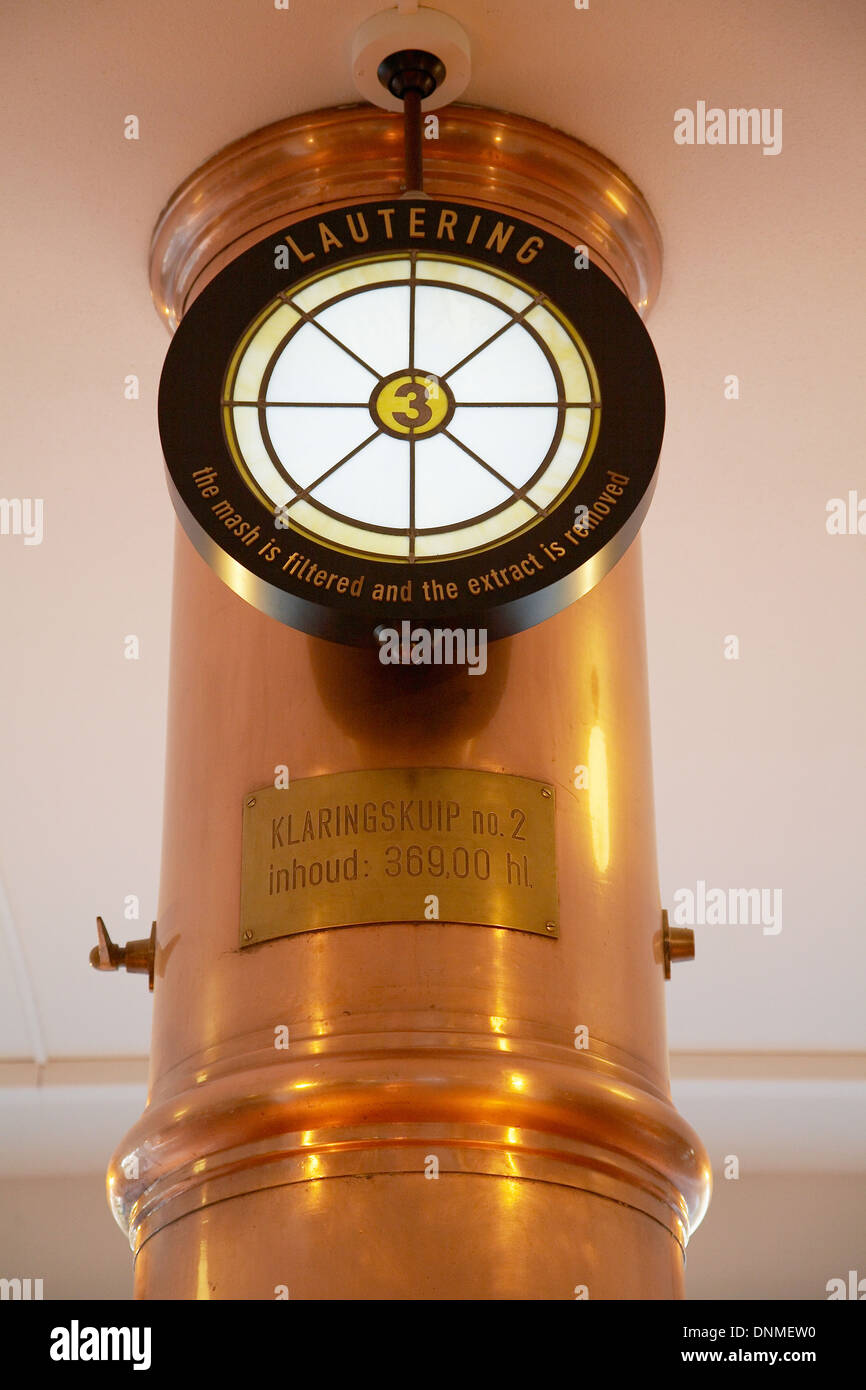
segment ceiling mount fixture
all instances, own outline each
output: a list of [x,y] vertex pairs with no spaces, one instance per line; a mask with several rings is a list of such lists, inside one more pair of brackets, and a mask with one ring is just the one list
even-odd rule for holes
[[[471,72],[470,46],[468,36],[458,22],[449,16],[427,8],[410,10],[404,6],[399,9],[381,11],[364,22],[355,33],[352,54],[352,69],[356,87],[365,101],[392,112],[404,112],[404,103],[399,71],[405,69],[407,79],[412,67],[399,61],[407,58],[433,60],[435,74],[422,63],[418,77],[435,75],[435,84],[420,93],[420,110],[424,113],[432,112],[459,99],[468,86]],[[394,63],[398,64],[396,70],[387,67]]]

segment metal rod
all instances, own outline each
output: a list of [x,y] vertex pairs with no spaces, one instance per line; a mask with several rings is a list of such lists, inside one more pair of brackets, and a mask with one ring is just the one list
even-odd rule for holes
[[403,96],[404,108],[404,138],[406,191],[423,191],[423,172],[421,114],[422,93],[417,87],[408,87]]

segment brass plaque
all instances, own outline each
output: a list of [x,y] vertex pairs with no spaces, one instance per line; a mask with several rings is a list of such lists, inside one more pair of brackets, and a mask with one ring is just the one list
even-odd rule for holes
[[389,769],[335,774],[293,781],[288,788],[265,787],[249,794],[244,803],[240,941],[242,946],[312,930],[386,922],[442,921],[509,928],[555,937],[559,934],[555,850],[555,792],[549,784],[511,775],[460,769]]

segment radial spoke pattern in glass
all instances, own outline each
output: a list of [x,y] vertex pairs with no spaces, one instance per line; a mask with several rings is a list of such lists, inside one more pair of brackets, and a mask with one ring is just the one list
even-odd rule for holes
[[268,508],[285,508],[299,529],[340,548],[385,558],[443,559],[502,541],[549,511],[575,483],[588,459],[600,405],[594,371],[576,332],[537,294],[510,278],[475,264],[420,252],[357,262],[316,277],[268,306],[243,337],[227,374],[223,417],[230,448],[249,484]]

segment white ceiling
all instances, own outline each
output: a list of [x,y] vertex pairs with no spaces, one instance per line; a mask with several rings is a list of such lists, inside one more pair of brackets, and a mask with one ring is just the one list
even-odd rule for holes
[[[774,937],[747,926],[699,928],[696,962],[676,968],[669,990],[671,1047],[680,1051],[866,1051],[863,838],[866,537],[826,534],[826,501],[866,487],[861,418],[864,362],[864,7],[856,0],[727,0],[592,0],[586,12],[563,0],[445,3],[471,34],[474,68],[466,99],[535,117],[595,145],[625,169],[644,191],[662,227],[667,255],[660,299],[648,324],[667,380],[668,418],[660,484],[643,534],[662,902],[701,878],[711,886],[782,888],[784,929]],[[224,143],[293,112],[355,100],[348,64],[352,33],[376,0],[293,0],[287,13],[265,0],[150,0],[144,5],[30,3],[6,7],[0,28],[4,88],[2,496],[44,498],[46,535],[40,547],[2,536],[0,808],[0,921],[0,1057],[143,1055],[149,1047],[150,996],[140,977],[96,975],[86,963],[98,911],[117,938],[147,934],[157,907],[173,517],[163,480],[155,401],[167,337],[148,300],[147,248],[156,215],[179,181]],[[783,108],[783,153],[766,158],[757,147],[682,147],[673,142],[673,111],[697,103]],[[140,922],[121,920],[125,895],[140,897]],[[126,373],[140,376],[141,400],[123,400]],[[141,661],[124,661],[123,637],[137,634]],[[723,399],[726,374],[740,376],[741,400]],[[725,635],[739,635],[741,660],[723,659]],[[125,115],[140,117],[140,141],[123,139]]]

